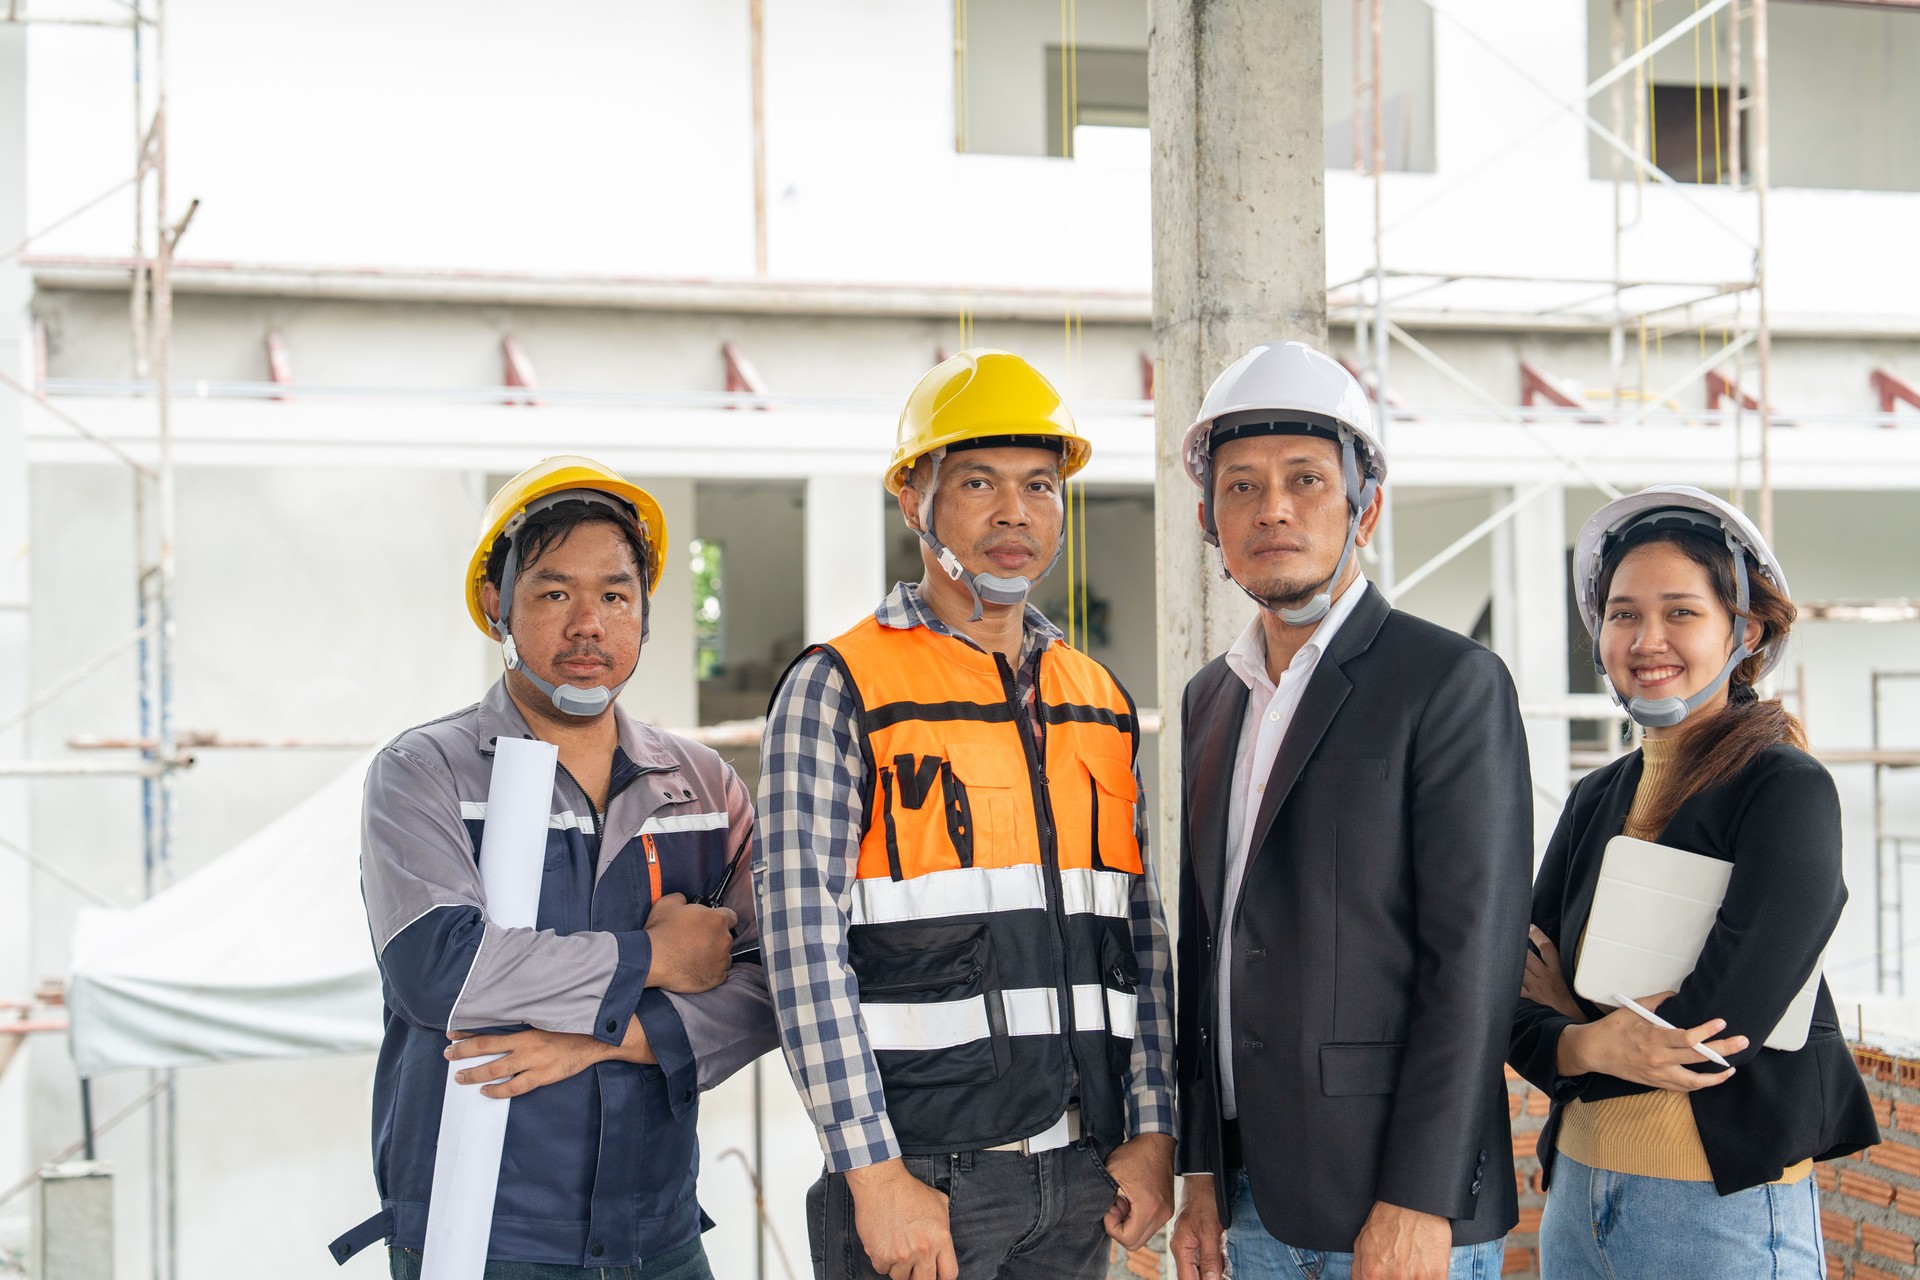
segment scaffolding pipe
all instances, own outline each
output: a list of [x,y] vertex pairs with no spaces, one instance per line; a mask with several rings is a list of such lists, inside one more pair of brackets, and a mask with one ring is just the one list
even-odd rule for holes
[[[1623,246],[1624,242],[1624,175],[1620,155],[1610,152],[1608,157],[1611,177],[1613,230],[1612,253],[1614,315],[1609,331],[1609,354],[1612,410],[1617,416],[1623,403],[1625,358],[1625,331]],[[1612,0],[1610,7],[1610,61],[1618,66],[1624,58],[1624,30],[1620,7],[1626,0]],[[1610,119],[1614,133],[1619,134],[1625,130],[1625,83],[1616,79],[1610,88]]]
[[767,176],[766,154],[764,38],[765,30],[765,0],[750,0],[750,58],[755,257],[755,274],[765,277],[769,269]]
[[1770,182],[1770,136],[1768,0],[1752,0],[1755,69],[1754,84],[1754,158],[1753,173],[1757,218],[1755,260],[1757,319],[1758,402],[1760,483],[1757,521],[1762,535],[1770,544],[1774,536],[1770,444],[1772,424],[1771,375],[1771,340],[1769,302],[1770,268],[1768,258],[1767,213]]
[[[1387,448],[1387,386],[1388,330],[1383,237],[1384,134],[1383,63],[1382,45],[1384,0],[1371,0],[1370,25],[1370,112],[1375,302],[1373,332],[1373,403],[1375,425],[1383,450]],[[1381,489],[1381,510],[1374,540],[1381,583],[1391,594],[1395,581],[1393,494],[1390,488]]]
[[[173,331],[172,266],[179,240],[198,203],[191,203],[178,223],[169,223],[169,120],[166,0],[154,0],[154,113],[143,162],[150,159],[154,179],[155,255],[153,266],[153,374],[157,412],[157,561],[152,572],[156,607],[153,676],[153,729],[159,758],[170,761],[178,756],[173,709],[177,512],[177,478],[172,414],[171,365]],[[173,1071],[160,1072],[161,1102],[151,1113],[156,1144],[150,1150],[153,1265],[157,1280],[178,1280],[178,1190],[177,1093]],[[175,787],[171,768],[148,783],[153,802],[143,807],[150,827],[148,892],[172,883]]]

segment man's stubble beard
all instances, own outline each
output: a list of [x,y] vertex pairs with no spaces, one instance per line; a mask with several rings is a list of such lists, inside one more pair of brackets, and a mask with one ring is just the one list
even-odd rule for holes
[[1325,572],[1309,578],[1276,575],[1261,579],[1242,578],[1236,574],[1234,579],[1265,607],[1271,610],[1292,609],[1303,607],[1322,591],[1331,588],[1326,576],[1333,571],[1330,566]]

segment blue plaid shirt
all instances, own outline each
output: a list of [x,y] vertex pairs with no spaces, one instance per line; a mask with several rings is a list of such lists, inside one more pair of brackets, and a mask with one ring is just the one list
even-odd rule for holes
[[[785,1056],[834,1172],[866,1166],[901,1154],[886,1112],[882,1081],[859,1014],[859,986],[848,962],[848,915],[870,785],[854,698],[831,660],[815,652],[796,662],[775,699],[764,731],[753,868],[759,899],[762,944]],[[1174,1133],[1173,1034],[1170,946],[1149,862],[1131,897],[1132,934],[1140,965],[1136,1034],[1127,1081],[1128,1133]],[[874,613],[879,624],[900,630],[917,626],[974,645],[934,616],[911,583],[899,583]],[[1030,725],[1038,654],[1064,635],[1037,609],[1027,606],[1016,690]],[[1147,848],[1146,805],[1140,804],[1135,825],[1144,861]]]

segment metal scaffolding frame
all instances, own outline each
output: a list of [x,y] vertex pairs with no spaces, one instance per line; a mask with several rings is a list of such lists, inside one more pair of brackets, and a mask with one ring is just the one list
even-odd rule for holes
[[[172,882],[175,836],[174,775],[192,762],[181,750],[174,718],[174,673],[177,495],[171,406],[172,268],[176,248],[198,206],[191,201],[176,220],[169,215],[166,0],[113,0],[128,16],[110,19],[34,16],[13,0],[0,18],[6,24],[124,29],[131,36],[134,163],[132,175],[35,233],[5,255],[21,254],[33,241],[131,187],[134,195],[129,315],[135,374],[153,378],[157,419],[156,460],[142,463],[48,402],[43,387],[27,387],[0,373],[0,387],[26,398],[84,438],[98,444],[127,467],[132,483],[137,628],[134,633],[42,692],[8,717],[8,725],[23,723],[46,702],[104,668],[129,648],[136,649],[138,717],[143,744],[138,761],[8,761],[10,777],[137,777],[141,787],[143,888],[148,898]],[[145,1106],[148,1122],[150,1252],[154,1280],[178,1280],[177,1107],[174,1071],[151,1072],[146,1091],[114,1117],[95,1126],[88,1082],[81,1080],[83,1134],[75,1149],[93,1158],[96,1137]],[[50,866],[27,850],[13,849],[38,870]],[[149,61],[152,73],[150,112],[147,103]],[[153,220],[149,249],[148,186]]]
[[1890,770],[1915,767],[1920,761],[1920,753],[1889,748],[1884,740],[1883,691],[1888,683],[1920,681],[1920,671],[1875,671],[1871,674],[1871,749],[1860,762],[1871,766],[1875,861],[1875,962],[1876,989],[1883,994],[1907,995],[1905,957],[1908,942],[1904,896],[1904,876],[1910,848],[1920,855],[1920,835],[1890,831],[1887,822],[1887,785]]
[[[1394,322],[1392,310],[1417,295],[1432,297],[1458,285],[1501,283],[1584,287],[1601,291],[1570,303],[1560,300],[1532,313],[1544,318],[1593,301],[1610,301],[1608,322],[1612,391],[1609,411],[1596,421],[1642,423],[1653,409],[1751,347],[1756,351],[1758,447],[1754,459],[1745,455],[1739,402],[1723,418],[1733,426],[1737,504],[1743,499],[1745,463],[1758,463],[1757,523],[1771,539],[1773,495],[1769,435],[1775,422],[1771,400],[1771,337],[1768,304],[1766,205],[1770,181],[1766,0],[1706,0],[1697,10],[1629,53],[1625,48],[1622,8],[1629,0],[1611,0],[1611,67],[1586,86],[1577,101],[1567,103],[1440,0],[1422,0],[1437,20],[1450,23],[1561,112],[1575,116],[1610,151],[1613,198],[1613,272],[1607,278],[1522,276],[1389,268],[1383,242],[1385,232],[1418,212],[1385,222],[1382,43],[1384,0],[1353,0],[1356,171],[1372,179],[1372,264],[1370,270],[1329,288],[1329,317],[1351,321],[1383,441],[1391,420],[1413,416],[1389,410],[1387,390],[1389,338],[1463,388],[1506,421],[1528,427],[1531,421],[1456,369]],[[1647,120],[1637,107],[1629,129],[1624,98],[1629,81],[1642,88],[1652,56],[1722,12],[1727,9],[1733,78],[1729,115],[1738,123],[1743,104],[1751,106],[1754,160],[1750,184],[1743,187],[1737,161],[1731,184],[1755,197],[1757,236],[1752,240],[1730,227],[1649,157]],[[1626,218],[1629,171],[1636,187],[1650,181],[1677,193],[1690,207],[1752,252],[1752,276],[1736,281],[1632,279],[1623,270],[1625,235],[1638,222]],[[1635,391],[1626,386],[1626,335],[1630,325],[1680,311],[1689,320],[1718,303],[1712,326],[1726,333],[1721,348],[1668,387],[1648,397],[1644,359]],[[1392,600],[1500,527],[1558,480],[1548,480],[1524,491],[1492,517],[1403,577],[1397,574],[1392,551],[1392,494],[1385,491],[1378,544],[1380,587]],[[1750,99],[1739,98],[1741,22],[1751,23],[1755,74]],[[1595,121],[1589,104],[1604,90],[1612,103],[1612,128]],[[1619,493],[1576,460],[1560,454],[1569,466],[1611,497]],[[1534,123],[1494,153],[1496,159],[1536,136],[1543,126]],[[1454,185],[1471,181],[1490,160],[1427,198],[1423,209]],[[1363,164],[1359,118],[1366,97],[1368,157]],[[1641,302],[1641,295],[1660,291],[1682,294]],[[1756,313],[1749,323],[1743,303],[1751,295]],[[1368,57],[1359,49],[1363,32],[1370,36]]]

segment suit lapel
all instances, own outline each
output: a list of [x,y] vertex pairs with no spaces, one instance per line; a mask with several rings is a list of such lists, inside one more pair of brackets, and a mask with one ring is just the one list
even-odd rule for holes
[[1369,583],[1366,592],[1317,664],[1280,747],[1258,809],[1249,850],[1249,868],[1263,846],[1283,804],[1353,686],[1341,667],[1368,649],[1391,610],[1383,596]]
[[1208,918],[1218,927],[1220,902],[1223,892],[1230,797],[1235,761],[1249,694],[1248,687],[1223,664],[1224,678],[1205,694],[1206,713],[1195,725],[1195,737],[1187,752],[1187,776],[1193,780],[1189,795],[1189,848],[1194,861],[1194,870]]
[[1606,846],[1614,836],[1621,834],[1643,772],[1643,761],[1637,760],[1621,769],[1613,779],[1582,836],[1570,862],[1567,878],[1574,889],[1566,904],[1558,942],[1561,966],[1568,988],[1571,992],[1581,940],[1589,920]]

